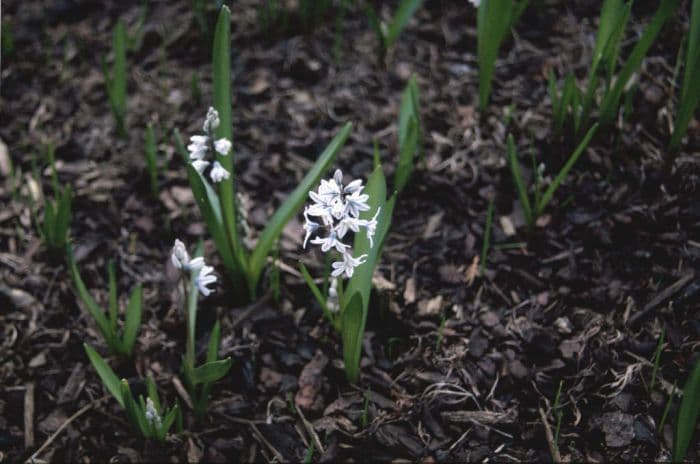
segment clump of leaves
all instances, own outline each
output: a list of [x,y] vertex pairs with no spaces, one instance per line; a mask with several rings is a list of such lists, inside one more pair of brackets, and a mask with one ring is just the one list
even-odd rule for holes
[[149,376],[146,381],[147,396],[139,395],[138,400],[135,400],[128,383],[126,379],[119,379],[103,358],[89,345],[83,344],[85,351],[91,363],[95,369],[103,384],[125,411],[129,424],[146,439],[152,439],[163,442],[174,423],[181,423],[181,413],[178,403],[169,408],[161,403],[154,380]]
[[131,357],[141,322],[142,308],[142,287],[140,283],[136,285],[132,291],[126,307],[123,328],[119,329],[119,299],[117,293],[117,283],[114,262],[110,260],[108,266],[108,311],[105,312],[90,294],[79,272],[70,246],[68,246],[67,253],[70,273],[79,297],[85,307],[94,320],[111,353],[121,357]]
[[378,43],[378,59],[380,63],[384,63],[388,52],[394,45],[397,41],[400,35],[407,26],[410,20],[422,4],[424,0],[401,0],[397,9],[389,23],[382,22],[377,12],[376,12],[369,3],[366,8],[367,18],[377,37]]
[[[51,183],[54,199],[45,198],[43,216],[41,220],[36,219],[36,212],[34,213],[38,231],[50,257],[55,260],[63,256],[69,239],[69,233],[72,214],[72,192],[71,188],[68,184],[62,188],[59,184],[55,163],[54,150],[53,145],[47,145],[46,154],[51,172]],[[35,174],[35,179],[40,185],[40,180],[36,171]]]

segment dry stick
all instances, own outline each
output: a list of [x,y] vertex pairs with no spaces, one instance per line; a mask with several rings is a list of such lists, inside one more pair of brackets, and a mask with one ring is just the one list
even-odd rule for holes
[[679,291],[689,282],[695,277],[695,273],[691,270],[690,272],[682,277],[674,283],[660,292],[639,312],[630,318],[629,323],[630,325],[634,323],[663,302],[665,300],[669,298]]
[[66,420],[47,440],[44,444],[25,461],[25,463],[34,463],[36,458],[49,446],[53,443],[53,442],[62,432],[68,425],[104,400],[110,397],[112,395],[106,395],[101,398],[92,401],[79,410]]
[[557,443],[555,442],[553,434],[544,412],[541,407],[539,409],[539,413],[545,429],[545,433],[548,444],[552,458],[555,464],[561,463],[561,458],[558,447]]
[[34,392],[35,388],[34,383],[27,383],[24,398],[24,432],[25,448],[30,448],[34,446],[34,413],[35,409],[34,396]]
[[264,445],[268,447],[278,460],[283,463],[287,462],[283,455],[267,440],[257,427],[255,421],[239,418],[222,413],[217,413],[221,416],[230,421],[235,423],[247,425],[251,427],[253,431],[253,433]]
[[318,436],[315,431],[312,424],[307,420],[301,411],[301,408],[297,408],[297,412],[299,415],[307,431],[312,438],[315,443],[316,447],[322,455],[326,452],[325,451]]

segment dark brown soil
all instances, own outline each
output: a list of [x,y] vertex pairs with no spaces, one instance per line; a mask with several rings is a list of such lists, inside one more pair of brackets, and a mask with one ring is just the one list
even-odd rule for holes
[[[140,1],[3,1],[3,26],[10,25],[14,41],[13,53],[1,57],[0,137],[18,174],[14,184],[3,162],[0,201],[0,460],[23,461],[52,439],[36,458],[45,461],[301,461],[314,441],[313,460],[544,461],[552,459],[545,430],[556,428],[555,394],[562,381],[559,449],[562,459],[578,461],[648,461],[669,459],[678,394],[672,394],[674,382],[681,386],[698,354],[700,293],[699,123],[694,119],[670,180],[661,178],[676,90],[672,84],[678,47],[688,24],[688,2],[664,29],[644,64],[631,113],[621,130],[598,134],[532,233],[527,233],[505,158],[505,136],[513,132],[521,153],[531,150],[552,176],[573,149],[566,140],[553,140],[546,78],[549,68],[585,79],[599,10],[598,2],[532,2],[500,54],[489,115],[478,117],[475,12],[468,2],[426,1],[382,67],[376,62],[376,40],[360,7],[354,5],[345,17],[340,60],[335,61],[333,21],[306,34],[294,26],[274,34],[261,33],[253,0],[232,2],[233,89],[235,166],[241,191],[251,198],[250,222],[257,231],[346,120],[356,125],[337,164],[353,176],[365,178],[371,170],[373,138],[379,142],[386,171],[390,174],[397,158],[396,124],[401,93],[411,73],[419,79],[425,160],[398,201],[370,310],[360,382],[351,386],[344,378],[340,343],[296,271],[300,259],[319,275],[320,257],[302,250],[300,217],[289,224],[281,240],[281,296],[277,302],[269,293],[247,308],[232,299],[225,280],[200,306],[199,340],[206,340],[216,316],[223,322],[222,355],[235,358],[231,373],[214,387],[210,412],[203,424],[186,420],[186,434],[171,437],[162,445],[142,441],[129,428],[115,401],[106,395],[81,346],[85,341],[106,353],[93,322],[79,306],[64,264],[51,263],[34,227],[28,201],[32,162],[49,142],[55,145],[59,178],[75,190],[71,237],[86,285],[105,302],[106,260],[116,260],[121,294],[140,281],[145,288],[144,319],[133,361],[115,367],[137,390],[150,372],[169,403],[179,398],[173,383],[185,345],[185,330],[167,260],[175,237],[192,245],[207,235],[170,136],[175,127],[187,135],[197,132],[211,99],[210,41],[197,26],[188,1],[148,2],[140,47],[129,53],[128,139],[118,139],[104,86],[101,61],[110,54],[112,29],[120,17],[134,33],[143,11]],[[150,197],[142,142],[148,121],[157,127],[162,168],[160,198]],[[496,198],[492,245],[483,277],[477,271],[489,198]],[[654,10],[638,1],[624,54]],[[294,407],[300,379],[317,378],[312,406]],[[651,389],[652,359],[663,326],[666,334],[656,385]],[[665,426],[657,429],[669,396],[675,397]],[[200,81],[201,102],[192,95],[192,76]],[[43,191],[50,195],[49,170],[43,170]],[[690,461],[700,458],[697,440],[688,452]],[[214,246],[206,241],[206,255],[218,264]],[[386,18],[397,2],[387,2],[383,11]]]

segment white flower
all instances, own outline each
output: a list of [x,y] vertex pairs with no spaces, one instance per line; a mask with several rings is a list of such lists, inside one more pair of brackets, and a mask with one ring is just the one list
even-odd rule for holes
[[478,8],[480,4],[480,0],[467,0],[476,8]]
[[[338,168],[331,179],[321,181],[317,191],[309,191],[309,196],[314,203],[304,209],[305,222],[303,227],[305,231],[304,248],[312,234],[322,228],[327,229],[328,235],[324,237],[317,237],[311,240],[312,244],[320,245],[323,252],[329,252],[332,248],[342,255],[342,260],[333,263],[332,276],[337,277],[343,275],[350,278],[353,274],[354,268],[365,262],[366,254],[356,258],[352,258],[351,245],[341,242],[350,230],[357,234],[364,226],[371,246],[373,246],[373,238],[376,231],[379,208],[371,220],[359,219],[360,213],[371,209],[368,203],[369,195],[362,193],[363,187],[362,180],[354,180],[343,187],[343,173]],[[322,225],[311,220],[309,216],[322,218]]]
[[213,183],[217,183],[221,181],[230,177],[230,173],[217,161],[215,161],[212,169],[210,173],[210,177]]
[[199,270],[205,265],[203,257],[198,257],[191,259],[183,242],[176,238],[171,255],[171,261],[176,268],[184,272],[195,271]]
[[209,149],[209,136],[195,135],[190,137],[190,143],[187,148],[189,153],[190,160],[202,160],[207,153]]
[[332,279],[330,285],[328,292],[328,296],[326,301],[326,305],[329,311],[334,312],[338,312],[339,308],[339,302],[337,288],[338,279]]
[[147,421],[158,428],[160,428],[162,424],[162,420],[156,409],[154,404],[150,397],[146,401],[146,405],[145,416]]
[[337,236],[342,239],[346,234],[349,229],[353,232],[359,232],[359,228],[364,225],[363,224],[362,220],[353,217],[347,216],[340,221],[336,227]]
[[343,260],[332,263],[333,270],[330,275],[334,277],[339,277],[344,273],[347,278],[351,278],[353,274],[356,267],[364,263],[367,256],[368,255],[364,254],[354,259],[350,253],[343,253]]
[[346,197],[346,207],[348,214],[358,218],[360,212],[369,210],[370,208],[367,202],[370,197],[366,194],[362,194],[359,190],[354,192]]
[[373,238],[376,232],[377,222],[377,217],[381,210],[380,206],[375,213],[372,219],[368,220],[358,220],[359,225],[366,228],[366,235],[370,243],[370,248],[373,248]]
[[208,167],[210,163],[207,161],[198,159],[191,162],[192,165],[195,169],[200,174]]
[[226,156],[229,152],[232,146],[232,142],[225,138],[222,138],[217,140],[214,143],[215,150],[220,154]]
[[208,288],[207,285],[214,284],[217,280],[216,275],[212,274],[213,270],[213,267],[205,265],[201,268],[195,279],[195,283],[198,289],[205,297],[212,293],[213,289]]
[[321,245],[321,250],[324,252],[328,252],[331,248],[335,248],[339,253],[344,254],[349,247],[350,246],[345,244],[338,240],[336,231],[332,229],[327,237],[317,237],[310,241],[313,244]]
[[309,209],[307,206],[304,210],[305,223],[303,227],[306,232],[303,244],[303,248],[305,248],[308,240],[310,237],[320,226],[317,222],[311,221],[308,217],[309,213]]
[[218,127],[220,123],[219,115],[216,109],[209,107],[204,124],[203,125],[203,129],[206,133],[210,133]]

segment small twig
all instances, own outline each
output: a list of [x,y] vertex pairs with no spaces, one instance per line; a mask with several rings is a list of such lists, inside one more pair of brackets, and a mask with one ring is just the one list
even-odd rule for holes
[[97,405],[104,400],[110,397],[112,395],[106,395],[101,398],[94,400],[83,407],[67,419],[47,440],[44,444],[25,461],[27,463],[34,463],[36,458],[49,446],[53,443],[53,442],[62,432],[66,428],[75,420]]
[[553,434],[550,426],[548,422],[544,411],[539,407],[539,413],[545,429],[545,433],[548,444],[552,458],[555,464],[562,463],[561,458],[557,443],[555,442]]
[[245,319],[253,312],[261,307],[268,302],[272,298],[272,294],[268,292],[262,298],[243,309],[243,310],[233,322],[230,329],[231,331],[241,322]]
[[25,448],[30,448],[34,446],[34,412],[35,408],[34,397],[34,392],[35,388],[34,383],[27,383],[24,398],[24,432]]
[[633,315],[629,320],[629,324],[633,324],[652,310],[679,291],[689,282],[695,277],[695,273],[691,270],[690,272],[682,277],[674,283],[667,287],[659,293],[639,312]]
[[186,404],[190,409],[194,409],[193,403],[191,398],[189,394],[182,384],[182,383],[177,376],[172,377],[172,382],[177,392]]
[[246,425],[250,426],[254,434],[264,445],[268,447],[270,451],[274,454],[278,461],[283,463],[287,462],[283,455],[267,440],[257,427],[255,422],[250,420],[235,417],[222,413],[217,414],[232,422]]
[[301,410],[301,408],[297,407],[297,412],[303,423],[307,431],[312,438],[315,443],[316,447],[322,455],[326,452],[325,451],[319,438],[314,429],[312,424],[306,419]]

